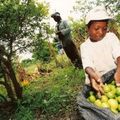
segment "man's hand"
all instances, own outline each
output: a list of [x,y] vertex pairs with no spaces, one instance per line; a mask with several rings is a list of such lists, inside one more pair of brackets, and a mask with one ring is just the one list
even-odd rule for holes
[[59,31],[55,33],[57,34],[55,35],[58,35],[58,37],[61,41],[64,37],[64,36],[61,31]]
[[114,78],[115,80],[116,86],[120,86],[120,72],[116,71],[115,75],[114,73]]
[[91,84],[93,88],[97,93],[104,94],[103,88],[103,84],[102,80],[100,76],[94,69],[90,67],[86,67],[85,70],[85,71],[88,75],[91,82]]
[[97,93],[98,97],[101,97],[102,94],[104,94],[103,85],[102,80],[98,79],[100,80],[96,80],[92,79],[91,82],[91,84],[93,88]]
[[91,80],[91,84],[94,90],[98,92],[99,91],[99,87],[97,82],[93,79]]
[[61,31],[57,31],[56,34],[57,35],[62,35]]
[[99,85],[99,90],[100,90],[102,94],[104,94],[103,87],[103,83],[101,78],[99,78],[98,80],[97,78],[97,82]]

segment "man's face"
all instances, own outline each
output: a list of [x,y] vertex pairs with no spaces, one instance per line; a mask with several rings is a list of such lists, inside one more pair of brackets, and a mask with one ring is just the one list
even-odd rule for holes
[[61,20],[60,16],[54,16],[53,20],[54,19],[57,23],[58,22]]
[[93,21],[88,29],[89,36],[92,41],[95,42],[99,41],[104,38],[105,35],[107,31],[107,26],[108,22],[106,21]]

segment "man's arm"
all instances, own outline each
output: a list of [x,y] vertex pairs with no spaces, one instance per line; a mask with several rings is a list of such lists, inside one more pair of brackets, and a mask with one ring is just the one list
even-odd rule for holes
[[100,79],[100,78],[96,73],[93,68],[89,67],[87,67],[86,66],[85,71],[88,75],[89,77],[96,80],[96,81]]
[[62,25],[64,26],[64,29],[61,30],[61,32],[64,36],[65,35],[71,32],[70,26],[68,25],[67,21],[62,21]]

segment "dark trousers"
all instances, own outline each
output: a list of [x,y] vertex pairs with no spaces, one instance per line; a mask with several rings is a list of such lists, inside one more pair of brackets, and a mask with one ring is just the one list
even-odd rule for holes
[[63,48],[67,56],[75,66],[75,67],[82,68],[82,63],[80,55],[78,52],[78,51],[73,41],[71,40],[62,40]]

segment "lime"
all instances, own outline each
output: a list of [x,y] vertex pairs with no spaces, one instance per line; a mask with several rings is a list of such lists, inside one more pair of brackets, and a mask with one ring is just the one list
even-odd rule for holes
[[111,99],[112,98],[116,97],[115,96],[115,92],[113,91],[109,91],[111,92],[106,93],[106,96]]
[[102,107],[105,108],[110,108],[110,106],[108,102],[102,102]]
[[112,84],[108,84],[108,86],[109,86],[111,90],[115,90],[116,88],[116,86]]
[[111,109],[117,109],[118,107],[118,103],[116,99],[109,99],[108,102],[109,104]]
[[108,97],[106,95],[102,95],[101,98],[101,102],[107,102],[108,101]]
[[106,83],[103,87],[104,92],[106,93],[111,91],[110,87],[109,87]]
[[115,109],[111,109],[112,112],[116,114],[119,112]]
[[116,96],[116,100],[118,101],[119,104],[120,102],[120,96],[119,96],[117,98]]
[[120,103],[118,106],[118,110],[120,113]]
[[113,85],[115,85],[115,80],[114,80],[110,83]]
[[120,87],[117,87],[116,90],[116,95],[120,96]]
[[89,92],[90,95],[94,95],[94,92],[92,91]]
[[101,107],[102,107],[102,104],[100,100],[98,98],[94,103],[96,106]]
[[88,99],[90,99],[88,100],[93,103],[97,100],[96,99],[94,95],[90,95]]

